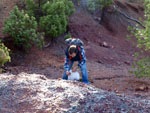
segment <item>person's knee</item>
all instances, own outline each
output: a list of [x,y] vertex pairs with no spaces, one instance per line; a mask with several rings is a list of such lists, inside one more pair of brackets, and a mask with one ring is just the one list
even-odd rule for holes
[[84,63],[81,67],[82,70],[86,70],[87,68],[85,64]]

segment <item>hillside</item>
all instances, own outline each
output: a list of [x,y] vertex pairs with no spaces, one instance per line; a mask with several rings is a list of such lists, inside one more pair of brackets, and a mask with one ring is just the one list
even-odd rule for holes
[[[73,0],[75,4],[76,11],[74,15],[69,18],[68,32],[71,32],[72,36],[82,39],[85,44],[84,46],[86,51],[87,61],[87,66],[89,78],[90,82],[91,80],[91,85],[106,91],[112,91],[119,95],[120,94],[124,94],[130,96],[142,98],[150,98],[150,88],[149,90],[150,83],[150,79],[139,79],[134,76],[129,74],[128,70],[132,69],[131,67],[134,57],[135,52],[139,51],[134,44],[136,43],[136,39],[132,37],[130,41],[126,37],[129,33],[127,29],[128,25],[134,26],[136,23],[133,21],[126,18],[118,12],[112,7],[108,7],[105,11],[102,19],[98,13],[93,14],[89,13],[85,7],[85,0],[80,0],[82,1],[80,5],[77,4],[76,0]],[[19,74],[23,72],[30,74],[40,74],[44,75],[48,79],[57,79],[62,77],[63,71],[63,67],[64,51],[66,46],[63,39],[64,35],[61,36],[47,47],[41,51],[33,47],[27,54],[21,51],[14,47],[13,43],[10,38],[3,35],[1,30],[3,25],[4,20],[8,15],[8,13],[13,7],[16,2],[9,0],[4,0],[0,6],[2,6],[0,10],[0,36],[6,40],[5,43],[12,51],[12,62],[7,64],[5,67],[5,71],[15,75]],[[143,7],[141,3],[136,1],[126,0],[115,0],[115,4],[119,7],[117,8],[129,16],[138,19],[139,17],[143,17]],[[46,43],[49,43],[49,39],[46,39]]]

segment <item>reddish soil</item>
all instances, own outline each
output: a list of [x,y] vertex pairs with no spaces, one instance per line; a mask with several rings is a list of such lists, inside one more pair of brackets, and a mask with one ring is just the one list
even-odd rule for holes
[[[122,93],[130,95],[140,96],[145,98],[146,97],[150,97],[150,79],[139,79],[132,75],[129,75],[128,70],[131,70],[131,65],[133,61],[133,56],[136,51],[140,51],[132,43],[137,41],[133,37],[131,40],[127,40],[126,36],[129,32],[127,30],[127,26],[131,24],[136,24],[128,20],[118,13],[109,8],[109,9],[105,11],[104,16],[100,24],[99,25],[99,21],[95,20],[90,14],[84,11],[80,10],[73,15],[70,19],[70,23],[68,27],[69,32],[71,32],[72,36],[84,40],[87,59],[87,66],[89,78],[91,84],[99,88],[104,89],[109,91],[113,91],[119,94]],[[37,49],[33,48],[26,54],[25,53],[15,49],[12,46],[12,44],[7,42],[6,45],[12,49],[12,62],[7,64],[5,68],[7,72],[15,73],[17,74],[21,72],[34,73],[40,73],[45,75],[49,78],[61,78],[63,73],[63,65],[64,51],[66,46],[61,35],[58,40],[53,42],[49,47],[45,48],[41,51]],[[117,0],[116,4],[119,5],[121,10],[132,16],[136,18],[142,15],[143,11],[142,6],[136,3],[121,2]],[[45,42],[48,43],[48,41]],[[0,28],[1,30],[1,25]]]
[[3,38],[4,37],[2,33],[2,28],[4,21],[8,16],[9,15],[9,11],[12,10],[14,5],[15,5],[16,1],[16,0],[13,1],[9,0],[1,0],[0,5],[0,38]]

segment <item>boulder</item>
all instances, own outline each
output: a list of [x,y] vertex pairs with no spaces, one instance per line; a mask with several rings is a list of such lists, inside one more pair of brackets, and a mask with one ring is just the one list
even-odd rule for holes
[[17,75],[14,75],[7,73],[0,75],[0,113],[64,113],[62,112],[69,113],[104,113],[102,112],[109,113],[107,112],[116,113],[120,112],[139,113],[146,113],[150,112],[150,100],[133,97],[122,95],[117,96],[114,92],[110,92],[99,89],[91,85],[88,85],[81,82],[73,81],[58,79],[49,79],[44,76],[45,75],[33,74],[21,73]]

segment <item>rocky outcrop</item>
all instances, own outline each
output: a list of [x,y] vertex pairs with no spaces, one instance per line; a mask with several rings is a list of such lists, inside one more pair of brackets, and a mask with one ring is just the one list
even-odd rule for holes
[[63,113],[61,112],[70,113],[105,113],[109,113],[107,112],[116,113],[122,112],[127,113],[125,112],[134,113],[146,113],[150,112],[150,100],[143,99],[132,97],[125,96],[121,95],[116,95],[116,94],[112,92],[108,92],[94,87],[95,86],[85,84],[80,82],[71,81],[67,81],[59,79],[55,80],[56,79],[47,79],[45,76],[41,75],[34,74],[20,73],[19,75],[5,74],[1,74],[0,77],[0,113],[36,113]]

